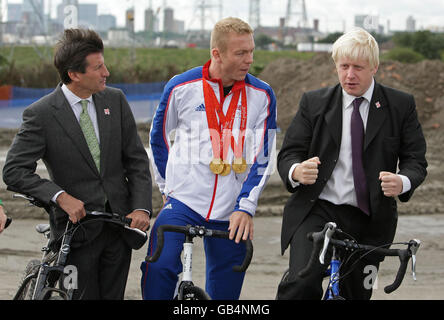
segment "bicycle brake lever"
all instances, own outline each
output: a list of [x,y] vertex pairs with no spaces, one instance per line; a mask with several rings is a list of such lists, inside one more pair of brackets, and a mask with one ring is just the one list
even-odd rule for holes
[[325,255],[327,251],[328,245],[332,236],[334,233],[337,227],[336,223],[330,222],[326,224],[327,229],[325,233],[324,239],[324,243],[323,248],[320,254],[319,259],[320,263],[324,265]]
[[412,276],[414,281],[416,281],[416,254],[419,248],[421,241],[416,239],[414,239],[409,242],[409,248],[411,252],[412,256]]

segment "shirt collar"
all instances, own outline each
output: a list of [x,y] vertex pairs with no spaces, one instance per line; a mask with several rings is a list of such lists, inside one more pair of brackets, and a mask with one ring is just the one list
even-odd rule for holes
[[[220,87],[222,87],[222,83],[221,79],[215,78],[210,78],[209,69],[211,63],[211,59],[205,63],[205,64],[202,69],[202,74],[203,78],[209,81],[216,82],[220,84]],[[231,91],[233,92],[242,88],[245,87],[245,79],[241,81],[235,81],[233,85]]]
[[92,100],[92,96],[89,97],[85,99],[83,99],[74,94],[64,83],[61,87],[62,90],[71,107],[78,103],[82,100],[88,100],[91,104]]
[[[342,89],[343,97],[344,107],[347,108],[351,106],[354,99],[359,98],[348,94],[344,89]],[[374,77],[370,86],[368,89],[362,96],[368,103],[370,103],[372,96],[375,84]]]

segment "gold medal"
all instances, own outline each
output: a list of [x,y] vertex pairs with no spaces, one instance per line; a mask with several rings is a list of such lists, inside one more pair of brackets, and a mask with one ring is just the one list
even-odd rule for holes
[[225,176],[229,174],[231,172],[231,168],[230,164],[224,161],[223,163],[224,167],[223,171],[220,174],[221,176]]
[[215,174],[220,174],[224,171],[224,167],[225,167],[223,162],[222,159],[218,158],[214,158],[210,163],[209,166],[211,171]]
[[247,165],[246,161],[243,157],[241,158],[235,158],[233,161],[232,165],[233,171],[237,173],[238,174],[245,172],[247,168]]

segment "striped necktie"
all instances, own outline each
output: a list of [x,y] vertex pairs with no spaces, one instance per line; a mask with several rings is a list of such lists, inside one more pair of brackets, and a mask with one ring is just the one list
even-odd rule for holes
[[87,111],[88,100],[81,100],[82,110],[79,119],[79,123],[84,135],[90,151],[97,168],[100,173],[100,148],[93,124],[89,115]]

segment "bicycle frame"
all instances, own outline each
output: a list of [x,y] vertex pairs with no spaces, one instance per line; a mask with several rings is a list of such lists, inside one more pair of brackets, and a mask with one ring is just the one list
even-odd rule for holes
[[193,244],[193,238],[186,234],[186,239],[183,245],[183,263],[182,280],[179,286],[178,291],[178,300],[184,300],[184,288],[190,286],[194,286],[192,279],[192,266]]
[[333,254],[332,258],[330,262],[330,267],[327,271],[327,275],[329,275],[330,280],[326,291],[323,300],[333,300],[335,297],[339,297],[339,288],[340,268],[341,262],[339,258],[336,254],[336,250],[337,249],[333,248]]
[[[60,294],[64,300],[71,300],[73,292],[72,288],[65,288],[66,292],[60,289],[54,288],[55,283],[60,280],[60,276],[64,274],[64,269],[67,258],[70,251],[70,246],[71,240],[73,236],[74,230],[72,227],[71,229],[72,223],[68,222],[66,226],[65,232],[63,237],[61,246],[59,250],[57,260],[54,266],[52,266],[47,262],[43,262],[39,270],[35,288],[32,299],[35,300],[43,300],[46,296],[52,292],[56,292]],[[46,282],[51,275],[55,274],[50,281],[49,288],[46,284]]]

